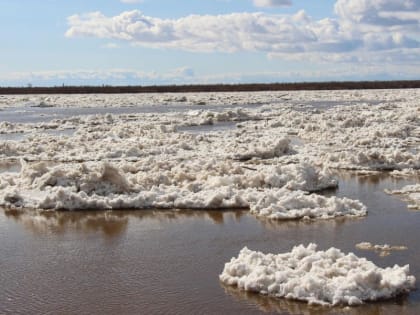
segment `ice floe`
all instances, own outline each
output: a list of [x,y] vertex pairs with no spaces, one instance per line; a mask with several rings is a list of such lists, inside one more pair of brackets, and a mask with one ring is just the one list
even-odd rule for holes
[[399,190],[385,190],[387,193],[399,196],[400,197],[408,203],[408,207],[411,209],[416,210],[420,210],[420,184],[416,184],[414,185],[408,185]]
[[27,228],[36,234],[55,233],[60,234],[65,232],[68,230],[75,230],[85,232],[94,232],[102,231],[104,234],[111,235],[120,233],[124,231],[128,224],[130,219],[128,215],[119,212],[107,211],[97,211],[85,213],[73,213],[53,211],[31,210],[9,210],[4,211],[6,216],[22,224]]
[[279,298],[294,299],[305,301],[310,304],[333,305],[358,305],[364,302],[391,298],[401,294],[406,293],[415,288],[415,277],[409,274],[409,265],[401,267],[397,265],[393,267],[381,268],[364,258],[360,258],[352,253],[346,254],[335,248],[331,248],[325,251],[317,250],[317,245],[309,244],[308,246],[300,245],[293,248],[290,252],[278,254],[267,254],[243,248],[237,257],[232,258],[230,262],[226,263],[223,271],[219,277],[221,282],[227,285],[234,286],[241,290],[250,291]]
[[299,191],[286,192],[281,190],[277,190],[267,194],[255,204],[251,204],[251,213],[271,219],[283,220],[300,218],[309,219],[317,218],[326,219],[342,216],[353,217],[358,217],[366,215],[367,211],[366,207],[359,201],[346,198],[328,197],[330,198],[315,194],[309,194]]
[[357,244],[356,243],[356,248],[360,249],[361,250],[369,250],[379,252],[380,257],[381,256],[387,256],[393,251],[400,251],[409,249],[405,246],[400,246],[384,244],[382,245],[377,244],[375,245],[369,242],[362,242]]
[[[366,214],[366,209],[360,202],[345,198],[325,197],[307,192],[336,186],[337,182],[326,173],[314,170],[310,165],[290,165],[275,167],[262,165],[261,172],[242,168],[233,162],[227,164],[214,162],[207,164],[198,165],[191,163],[173,165],[173,170],[164,169],[169,165],[149,165],[151,169],[142,164],[122,163],[120,168],[109,163],[70,163],[51,165],[45,162],[29,163],[22,160],[20,171],[4,173],[0,178],[0,205],[11,207],[71,210],[94,209],[143,209],[150,208],[205,209],[250,208],[252,213],[274,219],[329,218],[340,216],[361,216]],[[152,170],[154,177],[149,177]],[[297,189],[305,189],[305,192]]]

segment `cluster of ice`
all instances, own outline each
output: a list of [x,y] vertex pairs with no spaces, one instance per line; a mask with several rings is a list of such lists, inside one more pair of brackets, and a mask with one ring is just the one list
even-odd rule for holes
[[293,191],[288,193],[278,190],[267,194],[255,204],[251,204],[251,212],[259,216],[266,217],[270,219],[278,219],[283,220],[301,218],[307,219],[314,218],[318,218],[327,219],[341,216],[354,217],[359,217],[367,214],[367,208],[359,201],[346,198],[328,197],[330,198],[315,194],[307,194],[301,191]]
[[399,190],[386,190],[387,193],[392,194],[399,196],[408,203],[408,207],[411,209],[416,210],[420,210],[420,184],[416,184],[414,185],[410,185],[406,186]]
[[383,269],[364,258],[359,258],[352,253],[346,254],[335,248],[331,248],[325,251],[317,251],[317,245],[311,244],[306,247],[302,245],[294,247],[291,252],[279,254],[266,254],[250,250],[246,247],[240,251],[238,257],[232,258],[230,262],[226,263],[223,271],[219,277],[224,284],[237,287],[243,290],[255,292],[276,297],[306,301],[310,304],[333,305],[357,305],[367,301],[372,301],[394,297],[400,294],[408,292],[415,288],[415,277],[409,274],[409,265],[401,267],[397,265]]
[[403,97],[406,98],[411,97],[397,91],[398,93],[385,91],[375,91],[376,96],[367,95],[362,91],[328,91],[327,93],[318,91],[299,91],[237,92],[195,93],[156,93],[134,94],[75,94],[35,95],[0,95],[0,108],[37,106],[72,107],[77,107],[82,105],[84,107],[127,107],[151,105],[169,105],[176,104],[201,106],[206,105],[221,105],[264,104],[277,103],[281,101],[293,101],[300,105],[307,105],[309,101],[321,103],[325,102],[336,103],[343,103],[361,99],[364,101],[381,99],[385,101]]
[[417,170],[413,169],[405,169],[401,170],[395,170],[391,172],[390,173],[391,176],[398,178],[420,178],[420,169]]
[[340,216],[366,216],[366,209],[360,202],[345,198],[325,197],[307,192],[336,186],[337,182],[325,173],[315,170],[310,165],[261,166],[260,170],[243,168],[235,162],[226,163],[213,161],[207,164],[174,164],[172,169],[167,169],[169,164],[159,165],[150,165],[151,170],[141,163],[123,164],[122,169],[109,163],[86,163],[50,165],[46,162],[28,163],[22,160],[20,172],[3,173],[0,177],[0,205],[10,207],[71,210],[92,209],[143,209],[147,208],[190,209],[250,208],[252,213],[274,219],[320,218],[325,219]]
[[259,117],[250,113],[250,112],[246,111],[241,108],[236,109],[228,110],[221,112],[216,112],[208,110],[192,110],[186,113],[189,116],[198,118],[198,125],[209,124],[213,124],[219,122],[234,121],[239,122],[249,120],[259,120]]
[[[15,96],[3,96],[0,101],[2,107],[53,105],[52,114],[57,107],[88,106],[140,106],[183,104],[170,111],[88,115],[63,118],[40,123],[0,123],[0,158],[4,163],[21,161],[21,171],[0,172],[0,205],[59,209],[114,208],[174,207],[199,209],[246,207],[257,215],[280,219],[293,218],[326,218],[345,215],[363,215],[367,210],[358,202],[343,198],[318,196],[314,192],[339,185],[328,172],[328,168],[353,169],[367,172],[389,168],[409,177],[420,169],[419,153],[415,148],[419,142],[419,90],[395,90],[391,91],[321,91],[292,92],[165,94]],[[222,132],[202,133],[181,132],[182,127],[207,125],[216,127],[222,123],[232,123],[233,128]],[[9,140],[1,140],[1,134],[24,133],[25,137]],[[44,131],[72,130],[71,134]],[[205,103],[215,106],[205,107],[198,105]]]
[[387,256],[393,251],[399,251],[405,250],[409,249],[405,246],[392,246],[387,244],[381,245],[376,244],[376,245],[373,244],[369,242],[362,242],[357,244],[356,243],[356,248],[363,250],[371,250],[379,252],[380,257],[381,256]]
[[95,107],[99,106],[112,107],[128,107],[150,105],[170,105],[174,104],[185,105],[194,105],[198,106],[228,104],[232,105],[243,104],[261,104],[274,102],[287,96],[288,92],[256,92],[252,93],[230,92],[219,92],[215,93],[157,93],[135,94],[75,94],[67,95],[63,94],[47,95],[14,95],[0,96],[0,108],[5,108],[18,106],[25,107],[75,107],[81,104],[85,107]]
[[419,146],[420,124],[420,105],[416,102],[411,103],[375,105],[357,105],[337,107],[324,111],[315,112],[311,114],[301,113],[297,115],[293,112],[293,117],[290,116],[290,122],[286,122],[282,117],[282,123],[284,127],[292,127],[300,124],[300,130],[296,130],[297,134],[312,145],[307,145],[308,153],[313,152],[318,162],[329,167],[345,169],[378,170],[389,170],[420,169],[420,154],[414,149]]

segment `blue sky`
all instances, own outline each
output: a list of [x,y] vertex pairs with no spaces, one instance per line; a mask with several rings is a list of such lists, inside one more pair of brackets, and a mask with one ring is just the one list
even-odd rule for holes
[[320,1],[306,0],[119,0],[0,0],[0,85],[5,85],[118,84],[157,84],[320,81],[330,80],[419,79],[420,69],[420,0],[328,0]]

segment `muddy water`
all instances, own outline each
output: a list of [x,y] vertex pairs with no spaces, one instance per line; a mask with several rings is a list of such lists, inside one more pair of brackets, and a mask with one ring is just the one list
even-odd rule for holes
[[[325,193],[361,199],[368,207],[370,213],[366,218],[315,222],[276,222],[257,219],[244,211],[231,212],[201,211],[164,212],[160,211],[54,212],[20,211],[0,210],[0,314],[50,313],[101,314],[252,314],[260,313],[303,314],[418,314],[420,307],[420,291],[390,301],[374,303],[352,308],[309,307],[304,303],[271,298],[242,292],[219,284],[218,276],[226,262],[244,246],[257,250],[276,253],[288,251],[296,244],[314,242],[323,250],[332,246],[366,257],[382,267],[410,263],[412,273],[420,281],[420,248],[419,239],[420,212],[409,211],[404,203],[397,198],[383,193],[384,188],[396,189],[411,182],[398,181],[387,176],[355,176],[340,173],[340,189]],[[354,245],[363,241],[369,241],[375,244],[405,245],[409,250],[394,252],[384,258],[372,251],[357,250]]]

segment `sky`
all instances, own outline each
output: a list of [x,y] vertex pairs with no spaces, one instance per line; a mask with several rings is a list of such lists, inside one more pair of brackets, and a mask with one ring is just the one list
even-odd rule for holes
[[221,83],[253,83],[319,81],[420,79],[420,0],[157,0],[0,0],[0,86],[104,85],[143,85]]

